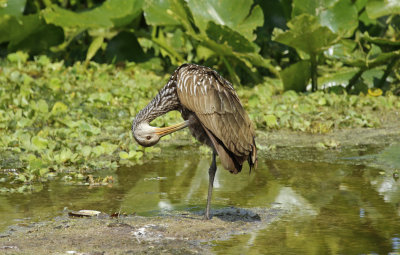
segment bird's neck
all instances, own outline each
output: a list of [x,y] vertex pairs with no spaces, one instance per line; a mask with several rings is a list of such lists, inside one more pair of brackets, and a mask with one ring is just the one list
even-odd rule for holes
[[141,123],[149,123],[156,118],[170,111],[174,110],[178,110],[180,105],[176,90],[176,83],[174,75],[164,87],[163,87],[152,101],[136,115],[135,120],[134,118],[132,129]]

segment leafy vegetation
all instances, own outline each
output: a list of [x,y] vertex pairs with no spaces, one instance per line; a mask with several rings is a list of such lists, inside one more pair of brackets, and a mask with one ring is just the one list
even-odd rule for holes
[[183,0],[135,0],[131,1],[115,0],[66,1],[56,0],[0,0],[0,51],[3,55],[20,50],[28,52],[31,57],[43,52],[53,58],[65,60],[68,65],[77,61],[118,62],[125,61],[144,62],[170,69],[185,62],[194,62],[217,68],[235,84],[262,84],[264,77],[281,78],[286,90],[302,91],[345,87],[348,92],[356,93],[372,88],[399,93],[400,23],[400,5],[398,1],[380,0],[329,0],[323,1],[311,0],[306,2],[299,0],[272,1],[216,0],[201,1]]
[[[2,175],[1,181],[9,183],[2,191],[13,191],[14,183],[29,184],[35,181],[45,181],[61,175],[67,181],[81,181],[94,171],[101,169],[114,169],[119,166],[137,164],[154,156],[159,151],[159,147],[142,148],[132,141],[130,127],[133,116],[152,98],[168,79],[169,75],[158,75],[147,69],[146,65],[129,64],[125,67],[89,62],[85,64],[78,62],[68,67],[62,62],[53,62],[46,56],[35,57],[35,61],[28,61],[28,54],[19,52],[8,55],[1,63],[0,88],[0,148]],[[348,127],[378,127],[381,123],[384,111],[389,114],[400,107],[400,102],[390,93],[378,96],[368,94],[360,96],[319,92],[308,95],[298,94],[292,91],[282,92],[282,82],[278,79],[271,79],[250,89],[238,86],[238,92],[251,117],[259,129],[286,129],[313,132],[327,132],[333,129]],[[154,125],[165,126],[179,121],[180,116],[177,111],[156,120]],[[186,129],[184,139],[191,139]],[[181,136],[183,132],[177,132],[176,136]]]

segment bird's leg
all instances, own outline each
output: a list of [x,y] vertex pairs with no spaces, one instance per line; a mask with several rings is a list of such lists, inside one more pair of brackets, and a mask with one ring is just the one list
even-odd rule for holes
[[205,212],[204,219],[209,220],[210,218],[211,196],[212,197],[213,184],[215,175],[217,169],[216,164],[216,153],[217,152],[213,151],[213,157],[211,165],[209,169],[209,184],[208,193],[206,210]]

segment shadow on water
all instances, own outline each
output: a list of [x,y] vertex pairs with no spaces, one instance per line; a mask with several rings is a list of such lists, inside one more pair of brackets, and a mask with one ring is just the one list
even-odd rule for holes
[[[337,163],[297,161],[280,159],[270,160],[259,158],[259,168],[249,175],[247,167],[239,175],[233,175],[219,168],[216,177],[212,203],[214,216],[227,221],[241,221],[258,222],[260,217],[250,208],[279,208],[288,213],[261,230],[244,235],[238,235],[224,241],[215,241],[214,251],[218,253],[267,254],[352,254],[400,252],[400,183],[390,175],[382,175],[381,169],[364,166],[347,159]],[[42,191],[32,194],[14,194],[0,195],[0,231],[13,224],[48,219],[63,213],[64,208],[71,210],[89,209],[102,211],[109,214],[117,212],[147,216],[187,211],[197,214],[203,213],[207,196],[209,158],[186,152],[182,154],[150,162],[130,168],[121,168],[114,174],[115,182],[112,187],[102,187],[90,188],[86,186],[68,185],[58,182],[50,182],[44,185]]]

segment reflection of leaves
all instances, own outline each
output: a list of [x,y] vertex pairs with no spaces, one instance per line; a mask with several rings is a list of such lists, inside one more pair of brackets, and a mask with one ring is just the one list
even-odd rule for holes
[[395,144],[391,146],[382,151],[382,152],[378,154],[378,160],[383,163],[383,164],[388,165],[392,168],[396,169],[400,169],[400,159],[399,154],[400,148],[400,144]]

